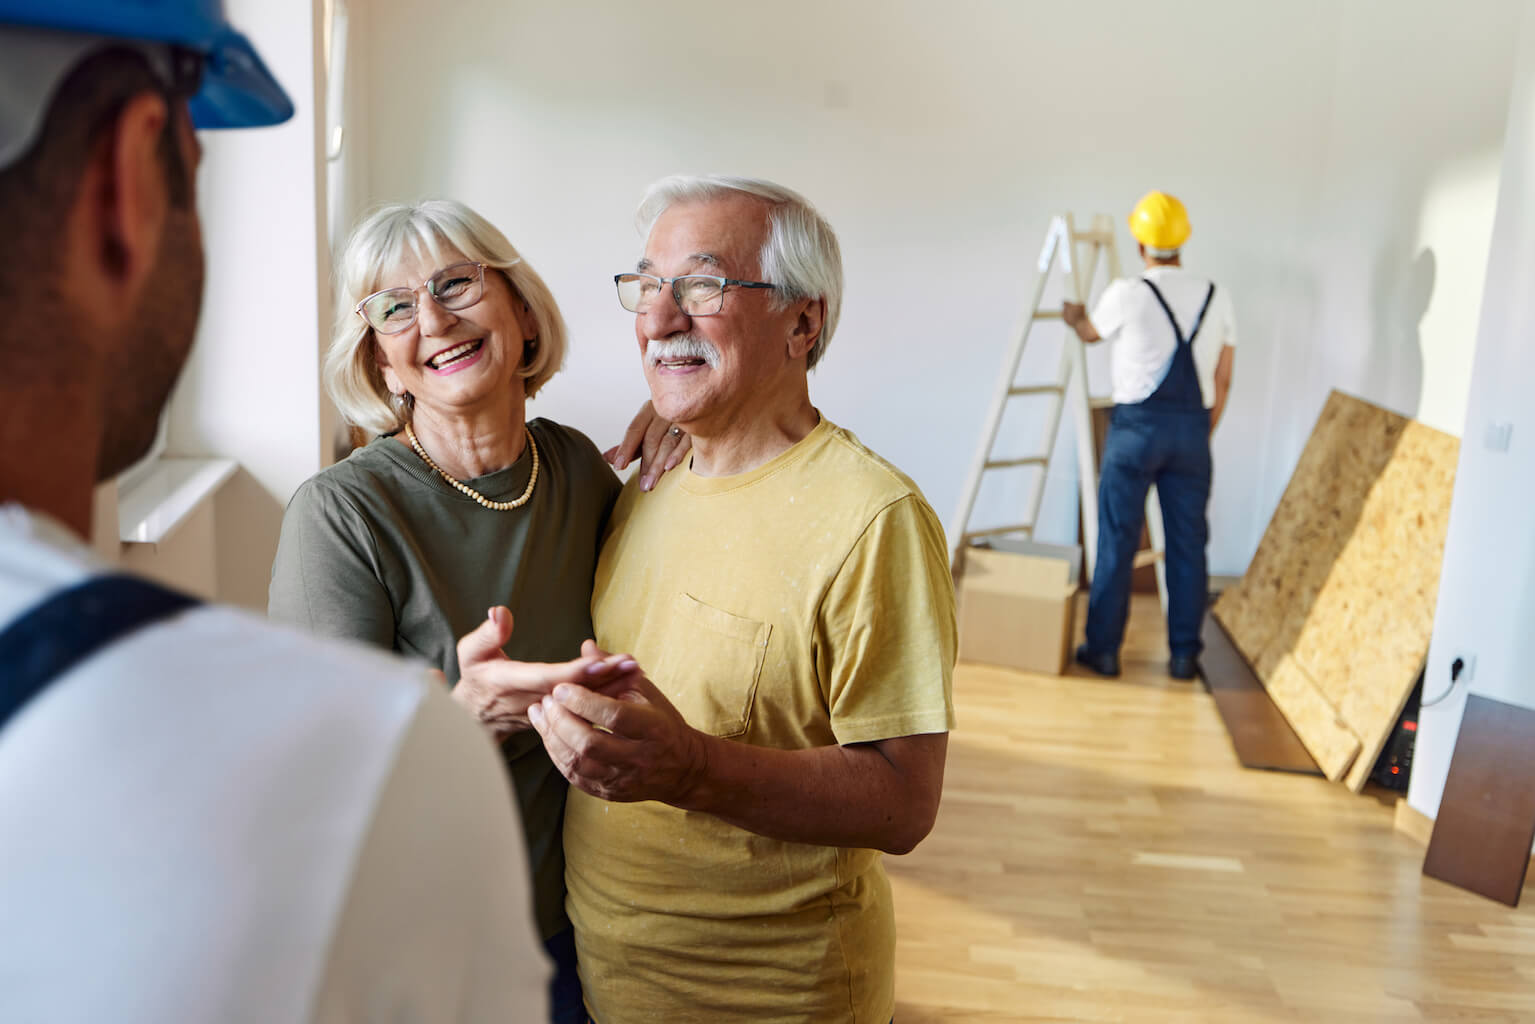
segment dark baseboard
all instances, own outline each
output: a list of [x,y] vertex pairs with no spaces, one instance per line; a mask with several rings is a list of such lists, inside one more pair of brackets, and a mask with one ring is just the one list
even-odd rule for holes
[[1201,633],[1204,649],[1200,657],[1200,672],[1230,735],[1235,752],[1244,767],[1319,775],[1323,774],[1234,643],[1213,614],[1207,611]]

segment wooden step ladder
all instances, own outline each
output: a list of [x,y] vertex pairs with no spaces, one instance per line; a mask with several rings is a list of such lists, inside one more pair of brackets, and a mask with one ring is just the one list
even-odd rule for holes
[[[1107,281],[1115,280],[1120,272],[1112,217],[1095,214],[1090,230],[1078,230],[1072,213],[1053,217],[1040,252],[1033,296],[1015,330],[954,520],[948,531],[952,569],[958,572],[963,549],[974,541],[1002,535],[1033,536],[1063,413],[1069,409],[1074,422],[1086,577],[1090,578],[1096,564],[1098,524],[1097,471],[1084,348],[1074,331],[1067,329],[1055,378],[1048,383],[1020,385],[1015,380],[1033,325],[1042,321],[1062,321],[1061,310],[1040,308],[1053,267],[1061,268],[1064,295],[1069,302],[1087,302],[1101,256],[1106,256]],[[971,519],[985,473],[1038,465],[1042,470],[1020,521],[972,530]],[[1010,401],[1043,397],[1051,403],[1040,455],[1000,458],[996,454],[997,434]],[[1147,498],[1147,523],[1154,549],[1136,557],[1137,567],[1154,558],[1164,611],[1166,598],[1162,553],[1164,545],[1160,508],[1154,487]]]

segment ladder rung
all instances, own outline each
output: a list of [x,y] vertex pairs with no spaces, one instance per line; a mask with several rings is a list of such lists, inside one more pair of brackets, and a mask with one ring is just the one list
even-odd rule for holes
[[1019,524],[1008,526],[995,527],[974,531],[967,531],[962,538],[962,544],[970,540],[1019,532],[1032,534],[1032,524]]
[[[1028,516],[1029,522],[971,531],[969,527],[986,472],[1041,466],[1041,479],[1047,476],[1068,403],[1075,423],[1090,417],[1081,404],[1112,405],[1112,400],[1092,401],[1085,388],[1070,380],[1071,375],[1085,372],[1085,364],[1070,331],[1060,357],[1062,379],[1016,386],[1016,377],[1034,324],[1053,322],[1043,333],[1052,334],[1054,323],[1065,323],[1065,309],[1052,301],[1053,308],[1040,308],[1051,277],[1060,272],[1065,295],[1081,295],[1085,303],[1100,265],[1105,265],[1111,280],[1119,275],[1114,219],[1099,214],[1081,229],[1070,213],[1052,217],[1038,257],[1035,289],[1008,354],[1001,380],[994,380],[994,395],[981,443],[970,464],[956,522],[950,527],[951,559],[958,564],[964,542],[1009,534],[1031,536],[1045,489],[1042,482],[1031,490],[1028,502],[1015,512]],[[1041,456],[1022,458],[996,458],[998,433],[1013,397],[1051,396],[1042,439],[1018,446],[1044,452]],[[1087,510],[1095,507],[1096,491],[1091,482],[1096,472],[1090,446],[1080,437],[1077,447],[1080,500]],[[1083,529],[1089,565],[1096,553],[1096,511],[1087,516]]]
[[1146,566],[1153,565],[1164,560],[1164,554],[1150,549],[1147,549],[1136,552],[1132,561],[1133,568],[1138,569]]

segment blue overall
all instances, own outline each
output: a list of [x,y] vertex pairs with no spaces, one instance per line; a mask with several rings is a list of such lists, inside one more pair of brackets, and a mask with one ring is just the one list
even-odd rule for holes
[[1165,527],[1168,642],[1172,657],[1197,656],[1201,650],[1200,629],[1207,598],[1207,508],[1211,485],[1210,419],[1201,394],[1192,347],[1215,292],[1213,283],[1187,339],[1160,291],[1151,280],[1143,279],[1168,317],[1177,341],[1169,368],[1157,389],[1141,403],[1115,405],[1105,444],[1099,491],[1097,560],[1091,583],[1085,642],[1092,653],[1117,653],[1123,640],[1128,615],[1133,559],[1139,544],[1149,486],[1156,484]]
[[0,631],[0,730],[57,678],[119,638],[197,605],[197,600],[141,579],[123,575],[95,576],[78,585],[59,590]]

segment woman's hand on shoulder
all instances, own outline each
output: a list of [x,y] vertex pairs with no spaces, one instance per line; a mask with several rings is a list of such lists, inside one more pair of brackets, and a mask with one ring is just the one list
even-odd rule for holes
[[638,457],[640,461],[639,473],[641,490],[649,491],[664,473],[678,466],[691,448],[691,436],[657,414],[648,399],[638,411],[625,433],[623,440],[603,453],[604,459],[617,470],[623,470]]

